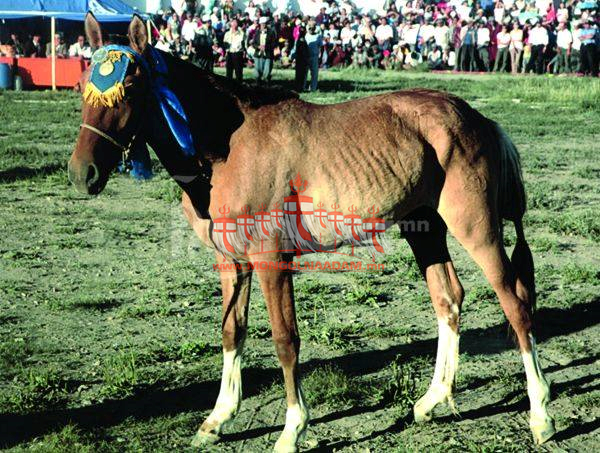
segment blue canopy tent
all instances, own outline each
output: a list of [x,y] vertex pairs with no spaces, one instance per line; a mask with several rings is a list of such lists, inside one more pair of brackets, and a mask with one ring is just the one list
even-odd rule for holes
[[0,19],[20,19],[34,17],[49,17],[59,19],[68,20],[83,21],[87,12],[91,11],[100,22],[127,22],[131,20],[132,14],[136,12],[133,8],[119,0],[0,0]]
[[[50,43],[56,33],[56,20],[83,21],[88,11],[92,12],[100,22],[122,23],[130,21],[136,10],[119,0],[0,0],[0,20],[43,18],[49,18],[51,22]],[[52,88],[56,90],[56,59],[54,46],[52,46],[51,62]],[[150,22],[148,21],[148,30],[150,35]]]

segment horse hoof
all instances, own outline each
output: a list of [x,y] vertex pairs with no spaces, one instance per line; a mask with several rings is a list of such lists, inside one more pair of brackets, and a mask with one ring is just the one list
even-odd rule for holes
[[277,442],[274,447],[273,452],[274,453],[297,453],[298,449],[296,445],[285,444]]
[[552,438],[556,431],[554,425],[553,418],[549,417],[540,423],[533,424],[530,426],[536,444],[541,444]]
[[427,422],[431,421],[432,417],[432,416],[431,412],[428,413],[421,410],[415,406],[413,410],[414,420],[414,421],[418,423]]
[[277,453],[296,453],[298,450],[296,443],[291,437],[284,434],[282,434],[277,441],[272,452]]
[[212,432],[207,432],[199,430],[194,437],[191,443],[192,447],[200,448],[200,447],[217,443],[220,439],[219,435]]

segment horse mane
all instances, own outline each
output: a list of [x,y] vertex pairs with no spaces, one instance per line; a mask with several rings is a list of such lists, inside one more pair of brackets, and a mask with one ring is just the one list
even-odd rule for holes
[[277,104],[286,100],[295,99],[299,99],[298,93],[290,90],[279,87],[273,87],[253,86],[233,80],[228,79],[225,77],[202,69],[189,62],[165,53],[164,55],[169,55],[169,61],[173,64],[194,72],[194,76],[205,81],[213,88],[226,95],[235,99],[241,108],[248,108],[255,109],[263,106]]
[[228,79],[222,76],[215,74],[208,74],[208,75],[215,87],[229,94],[238,100],[242,104],[253,109],[268,105],[277,104],[284,101],[292,99],[299,99],[299,93],[279,87],[251,86],[247,84]]

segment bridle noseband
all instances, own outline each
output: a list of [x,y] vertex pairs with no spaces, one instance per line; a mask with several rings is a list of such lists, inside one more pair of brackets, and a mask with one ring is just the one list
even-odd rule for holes
[[84,128],[89,130],[95,133],[109,142],[122,151],[122,160],[124,165],[129,156],[132,147],[138,134],[141,124],[137,132],[135,132],[129,142],[126,146],[123,145],[106,133],[95,127],[86,123],[82,123],[79,128]]

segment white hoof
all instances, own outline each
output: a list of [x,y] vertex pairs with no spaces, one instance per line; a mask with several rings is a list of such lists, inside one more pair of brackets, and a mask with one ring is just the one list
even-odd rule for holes
[[419,423],[426,422],[430,421],[432,419],[431,410],[429,411],[425,411],[422,407],[418,406],[418,402],[414,407],[413,411],[414,417],[415,422]]
[[298,452],[298,448],[295,444],[291,444],[291,445],[286,442],[281,442],[278,440],[274,447],[273,452],[276,453],[294,453]]
[[297,443],[302,439],[304,433],[297,435],[292,432],[288,432],[284,431],[280,436],[275,445],[273,449],[274,453],[294,453],[298,451]]
[[214,444],[220,441],[220,435],[214,432],[206,432],[201,429],[196,433],[191,443],[193,447],[199,448],[203,446],[210,445]]
[[211,415],[203,423],[194,437],[192,441],[192,446],[197,447],[205,445],[214,444],[220,441],[223,428],[229,423],[232,417],[230,416],[224,419],[216,419]]
[[556,430],[555,431],[554,420],[549,416],[547,414],[545,418],[539,419],[532,419],[530,422],[530,426],[534,439],[535,443],[539,445],[545,442],[551,438],[555,434]]

